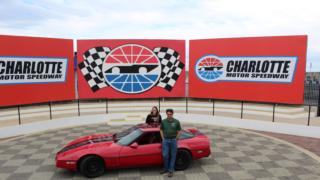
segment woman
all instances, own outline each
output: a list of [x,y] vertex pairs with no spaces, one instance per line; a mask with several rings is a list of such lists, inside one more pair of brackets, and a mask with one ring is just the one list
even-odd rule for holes
[[153,106],[151,110],[150,115],[149,113],[146,119],[146,123],[149,124],[161,124],[162,119],[160,114],[159,113],[158,108],[155,106]]

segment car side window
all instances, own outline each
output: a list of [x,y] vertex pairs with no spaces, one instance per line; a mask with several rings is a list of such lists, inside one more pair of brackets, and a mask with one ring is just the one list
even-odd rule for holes
[[143,134],[137,141],[138,145],[145,145],[150,144],[161,143],[161,139],[160,132],[147,132]]

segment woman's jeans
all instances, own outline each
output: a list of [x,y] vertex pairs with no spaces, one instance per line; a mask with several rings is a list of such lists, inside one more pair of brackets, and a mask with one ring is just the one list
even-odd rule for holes
[[174,170],[176,157],[177,151],[177,140],[175,139],[167,139],[165,138],[162,142],[162,152],[164,163],[164,169],[170,172],[173,172]]

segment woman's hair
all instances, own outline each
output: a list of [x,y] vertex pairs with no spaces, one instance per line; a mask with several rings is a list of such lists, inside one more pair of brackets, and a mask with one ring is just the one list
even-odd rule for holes
[[156,111],[156,116],[160,115],[159,114],[159,111],[157,107],[155,106],[153,106],[151,110],[150,115],[153,115],[152,110],[153,112],[154,107],[155,108],[157,112]]

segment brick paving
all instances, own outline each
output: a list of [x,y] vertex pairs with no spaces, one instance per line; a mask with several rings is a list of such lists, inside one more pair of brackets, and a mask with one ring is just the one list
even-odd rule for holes
[[[316,179],[320,179],[320,162],[314,159],[297,149],[285,143],[268,138],[251,132],[238,129],[216,126],[192,124],[185,124],[184,122],[183,127],[196,127],[210,138],[211,142],[211,149],[215,155],[195,161],[187,170],[175,172],[174,177],[170,179],[190,179],[204,180],[211,179],[232,180],[236,179],[259,180],[273,179],[276,180],[288,179],[293,180]],[[38,179],[44,180],[47,179],[86,179],[79,173],[56,168],[54,160],[55,154],[58,151],[68,142],[81,136],[98,133],[111,133],[118,132],[130,126],[112,126],[104,124],[95,124],[86,126],[69,128],[49,131],[22,137],[1,143],[0,144],[0,180],[23,179],[31,180]],[[100,179],[113,179],[117,180],[132,179],[168,179],[168,177],[159,174],[161,167],[149,167],[147,168],[136,168],[107,171]]]
[[307,137],[292,135],[276,133],[260,131],[254,131],[260,133],[277,138],[289,142],[305,149],[315,154],[320,157],[320,138],[315,138]]

